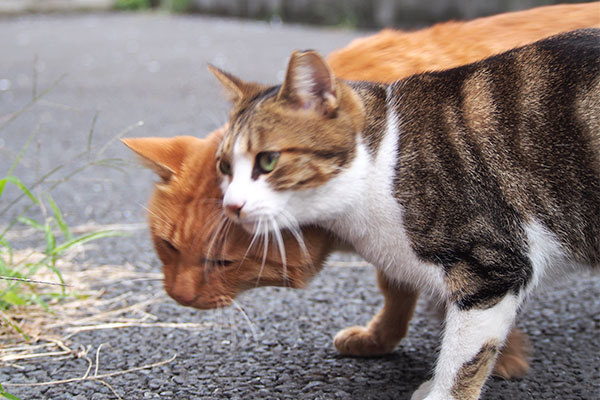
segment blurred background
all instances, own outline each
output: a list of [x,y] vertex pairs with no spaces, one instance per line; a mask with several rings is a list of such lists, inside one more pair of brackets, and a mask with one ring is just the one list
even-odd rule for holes
[[192,13],[285,22],[344,26],[371,29],[395,26],[420,26],[452,19],[470,19],[510,11],[522,10],[540,6],[564,3],[581,3],[586,1],[516,0],[375,0],[368,1],[360,0],[0,0],[0,13],[43,12],[53,11],[126,10],[147,10],[154,9],[182,13]]

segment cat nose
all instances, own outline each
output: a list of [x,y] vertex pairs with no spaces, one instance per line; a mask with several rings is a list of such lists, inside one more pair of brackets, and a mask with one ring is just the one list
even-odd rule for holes
[[169,295],[183,306],[191,306],[197,298],[194,295],[190,294],[188,295],[176,293],[173,293]]
[[231,217],[244,218],[245,214],[242,210],[245,204],[245,202],[241,204],[233,203],[235,204],[229,204],[225,205],[225,212]]

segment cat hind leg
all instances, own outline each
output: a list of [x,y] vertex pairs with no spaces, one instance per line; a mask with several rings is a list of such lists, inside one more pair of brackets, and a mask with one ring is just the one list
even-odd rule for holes
[[448,307],[440,355],[437,362],[433,380],[425,383],[412,395],[411,400],[445,400],[450,399],[471,400],[479,398],[482,388],[491,371],[500,349],[508,334],[516,316],[520,301],[515,295],[507,294],[504,298],[493,306],[485,309],[478,309],[462,310],[454,304]]

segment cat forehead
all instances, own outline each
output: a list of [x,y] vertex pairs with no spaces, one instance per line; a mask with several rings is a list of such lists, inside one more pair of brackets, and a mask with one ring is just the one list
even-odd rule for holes
[[248,153],[251,149],[251,141],[249,129],[236,130],[232,127],[224,139],[221,146],[220,155],[221,157],[228,158],[232,156],[235,149],[237,153],[238,152]]
[[232,116],[229,128],[222,143],[221,150],[221,154],[232,154],[234,150],[244,153],[251,153],[259,150],[267,138],[266,133],[270,131],[282,121],[277,112],[277,101],[275,97],[278,87],[274,87],[239,106],[232,112]]

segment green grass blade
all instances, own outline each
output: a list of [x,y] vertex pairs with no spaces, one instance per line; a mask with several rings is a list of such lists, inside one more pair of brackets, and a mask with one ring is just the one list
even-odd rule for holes
[[20,179],[15,176],[11,175],[10,175],[5,178],[4,179],[18,187],[27,197],[29,197],[32,202],[39,205],[39,201],[38,200],[30,191],[20,180]]
[[92,140],[95,127],[97,119],[99,115],[99,111],[96,111],[94,116],[92,122],[89,133],[88,132],[87,146],[86,151],[88,154],[88,156],[91,152],[92,146]]
[[20,398],[14,395],[9,393],[0,385],[0,395],[7,399],[12,400],[21,400]]
[[[65,285],[65,282],[63,278],[62,274],[58,268],[56,268],[55,263],[55,258],[53,258],[53,263],[51,264],[46,264],[47,267],[54,272],[54,273],[58,278],[61,284],[64,285]],[[66,286],[61,286],[61,290],[63,295],[65,295],[65,287]]]
[[67,241],[73,238],[71,233],[60,209],[50,194],[48,192],[47,197],[48,201],[54,213],[55,218],[58,225],[64,237]]
[[[65,165],[61,165],[56,167],[47,173],[31,186],[32,189],[38,187],[43,183],[51,176],[62,169]],[[4,215],[8,210],[20,201],[25,194],[23,192],[21,195],[14,199],[0,211],[0,217]],[[4,234],[10,230],[14,224],[14,219],[5,229],[1,235],[0,233],[0,237],[4,236]],[[33,205],[40,203],[34,203],[24,208],[20,215],[22,215],[31,209]],[[50,189],[53,189],[56,184]]]
[[10,176],[13,172],[16,167],[19,163],[23,155],[30,145],[37,132],[36,128],[30,135],[27,141],[18,154],[6,175]]
[[[11,245],[6,241],[0,237],[0,251],[4,253],[4,252],[8,254],[8,265],[12,265],[13,261],[13,249]],[[5,260],[0,258],[0,260],[4,261]]]
[[17,219],[17,221],[25,225],[30,226],[30,227],[43,232],[45,231],[45,227],[36,221],[32,219],[27,217],[19,216]]
[[[30,340],[30,337],[26,334],[23,331],[19,326],[10,319],[3,314],[5,313],[0,313],[0,317],[10,326],[17,332],[20,334],[28,341]],[[3,392],[0,392],[0,394],[6,397],[6,395],[3,388],[2,389]],[[6,398],[11,398],[9,397],[8,397]]]
[[48,255],[58,255],[74,246],[82,244],[97,239],[109,237],[126,236],[124,233],[115,231],[108,230],[106,231],[101,231],[95,232],[78,237],[64,243],[54,248],[52,252]]
[[32,293],[29,297],[31,301],[40,306],[46,311],[50,311],[51,310],[49,305],[41,298],[34,293]]
[[2,295],[2,301],[3,301],[11,305],[24,305],[27,303],[26,300],[21,297],[14,289],[9,291],[8,291]]
[[0,257],[0,276],[8,276],[11,274],[12,270],[9,269],[8,264],[3,258],[4,257]]
[[44,232],[46,245],[46,249],[45,254],[49,255],[53,253],[53,252],[56,247],[56,240],[52,227],[51,220],[49,219],[46,223],[44,227]]

